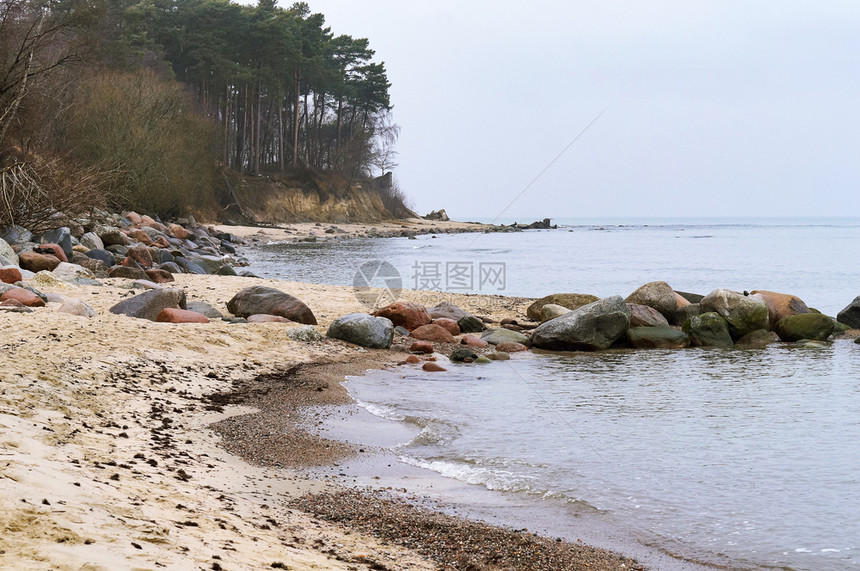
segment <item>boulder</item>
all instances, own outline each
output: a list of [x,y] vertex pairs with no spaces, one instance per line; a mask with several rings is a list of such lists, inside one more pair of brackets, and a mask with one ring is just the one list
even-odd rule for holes
[[837,314],[837,321],[846,325],[852,328],[860,328],[860,296],[858,296],[848,305]]
[[678,292],[674,292],[676,301],[676,310],[691,304],[689,300],[682,296]]
[[541,317],[541,308],[548,304],[555,304],[573,310],[599,300],[597,296],[588,294],[570,293],[560,293],[546,296],[536,301],[529,306],[527,310],[527,316],[534,321],[540,321]]
[[89,270],[79,265],[63,262],[61,262],[51,273],[59,280],[70,282],[75,282],[80,279],[91,280],[95,280],[95,274]]
[[728,323],[717,312],[708,312],[690,318],[683,326],[683,332],[689,336],[692,345],[706,347],[733,347],[733,341],[729,331]]
[[747,334],[738,340],[735,345],[737,346],[757,348],[763,347],[773,342],[773,339],[770,332],[764,329],[759,329]]
[[557,318],[542,324],[533,331],[531,337],[531,344],[536,347],[553,350],[584,350],[589,351],[607,349],[616,341],[625,335],[629,327],[630,311],[623,299],[616,295],[588,304]]
[[114,254],[106,250],[102,249],[91,249],[86,252],[85,255],[90,258],[102,261],[108,268],[116,265],[116,258]]
[[450,319],[456,322],[470,314],[461,308],[449,302],[443,302],[435,306],[426,310],[431,319],[444,318]]
[[674,292],[680,296],[684,299],[693,304],[699,303],[704,297],[703,295],[694,293],[679,291]]
[[511,342],[524,344],[528,341],[528,337],[519,332],[503,328],[497,328],[486,331],[482,336],[481,339],[491,345],[497,345],[500,343]]
[[770,329],[779,321],[787,316],[811,312],[808,306],[798,297],[793,295],[778,293],[762,290],[753,290],[750,295],[764,301],[768,308]]
[[431,323],[431,319],[426,309],[420,304],[409,302],[396,302],[380,309],[372,315],[379,317],[383,317],[390,320],[397,326],[401,326],[411,331],[417,328]]
[[200,301],[188,301],[186,305],[188,310],[203,314],[210,319],[221,319],[224,317],[222,313],[210,304]]
[[134,228],[127,231],[128,237],[144,246],[148,246],[152,244],[152,239],[147,232],[136,228]]
[[453,362],[474,362],[479,356],[472,350],[465,347],[458,347],[453,350],[449,356],[449,359]]
[[627,333],[627,337],[628,341],[633,348],[640,349],[681,349],[689,346],[690,342],[690,338],[683,332],[666,325],[664,326],[642,326],[629,329]]
[[162,310],[167,308],[180,309],[186,309],[186,299],[185,292],[180,289],[160,289],[150,290],[119,302],[108,310],[112,313],[126,315],[130,317],[155,321]]
[[102,250],[105,246],[103,241],[93,232],[87,232],[81,236],[80,243],[89,250]]
[[448,318],[437,318],[433,319],[432,323],[440,326],[447,330],[453,337],[460,334],[460,329],[456,321],[452,319]]
[[793,342],[799,341],[803,339],[818,341],[826,341],[834,331],[833,319],[828,316],[816,313],[802,313],[800,314],[790,315],[778,321],[773,329],[782,341]]
[[123,262],[123,265],[127,265],[127,260],[132,260],[144,269],[153,267],[154,263],[151,251],[148,247],[141,245],[130,248],[126,253],[126,258]]
[[0,239],[0,265],[7,266],[15,266],[19,265],[18,256],[9,244],[9,243],[2,239]]
[[311,325],[304,325],[293,327],[287,330],[287,336],[291,339],[295,341],[307,343],[317,342],[322,340],[322,335],[317,331],[315,327]]
[[175,323],[209,323],[209,319],[205,316],[199,313],[185,309],[165,308],[159,312],[156,318],[156,322]]
[[108,276],[111,278],[120,278],[138,280],[138,279],[147,280],[150,278],[144,270],[136,267],[127,267],[121,265],[112,267],[108,271]]
[[0,302],[11,301],[9,300],[16,301],[26,307],[43,307],[46,305],[44,300],[38,295],[30,290],[18,287],[13,287],[0,294]]
[[167,225],[167,231],[173,236],[178,239],[183,240],[187,239],[194,235],[179,224],[172,223]]
[[451,333],[447,330],[439,325],[433,324],[423,325],[411,331],[410,336],[416,339],[434,342],[445,343],[454,343],[455,341]]
[[73,257],[73,263],[74,263],[90,271],[97,278],[101,278],[108,277],[108,267],[103,261],[88,257],[84,255]]
[[365,347],[385,349],[389,348],[393,342],[394,332],[394,325],[389,319],[361,313],[353,313],[341,317],[333,321],[327,332],[327,337],[345,341]]
[[496,345],[495,348],[497,351],[501,351],[507,353],[512,353],[526,351],[528,350],[527,346],[523,344],[514,342],[504,342]]
[[227,309],[234,315],[241,317],[247,317],[254,314],[261,314],[278,315],[299,323],[310,325],[316,325],[317,321],[311,309],[298,299],[277,289],[258,285],[245,288],[236,293],[232,299],[227,302]]
[[0,270],[0,279],[3,283],[12,284],[22,280],[22,275],[20,269],[16,267],[2,267]]
[[728,324],[730,333],[735,340],[757,329],[770,329],[768,306],[762,299],[746,295],[727,289],[717,289],[705,296],[699,303],[703,313],[715,312],[725,319]]
[[129,239],[119,228],[111,226],[98,226],[92,231],[97,235],[104,245],[106,247],[114,245],[118,245],[125,246],[129,244]]
[[85,317],[91,318],[95,316],[96,314],[95,310],[89,305],[81,300],[73,299],[65,299],[57,311],[63,313]]
[[677,309],[671,322],[672,325],[681,326],[689,319],[694,316],[702,314],[701,307],[698,303],[694,303],[682,306]]
[[44,233],[41,237],[41,241],[44,245],[51,244],[58,245],[61,249],[66,259],[61,261],[67,261],[71,258],[73,249],[71,230],[67,227],[61,227]]
[[666,318],[672,318],[674,313],[677,308],[677,301],[675,293],[669,284],[663,281],[655,281],[642,285],[627,297],[625,301],[629,303],[644,305],[655,309]]
[[669,324],[666,318],[656,309],[652,307],[635,303],[626,302],[631,312],[630,325],[631,328],[647,327],[668,327]]
[[511,356],[507,353],[499,351],[489,353],[485,355],[489,360],[500,361],[510,360]]
[[471,315],[468,315],[458,320],[457,324],[460,329],[461,333],[478,333],[483,331],[487,328],[482,321],[476,317]]
[[422,370],[430,372],[444,372],[448,370],[433,362],[425,362],[422,366]]
[[429,341],[421,340],[417,340],[412,343],[408,350],[414,353],[433,354],[434,350],[433,344]]
[[477,338],[471,335],[466,335],[461,338],[461,344],[473,347],[480,348],[488,347],[489,343],[482,339]]
[[21,268],[36,273],[40,271],[51,271],[58,266],[62,261],[55,256],[50,254],[43,254],[33,251],[25,251],[20,253],[18,257]]
[[33,251],[40,254],[46,254],[55,256],[62,262],[68,262],[69,258],[61,246],[55,243],[43,243],[36,246]]
[[176,281],[171,273],[163,269],[153,268],[144,270],[145,273],[151,281],[158,284],[162,283],[166,283]]
[[142,221],[141,215],[134,211],[128,211],[122,215],[132,223],[136,225],[141,225]]
[[560,305],[551,303],[543,306],[540,312],[540,320],[542,323],[550,320],[570,312],[572,310]]
[[406,358],[401,364],[417,364],[421,362],[420,358],[414,355],[410,355],[406,357]]

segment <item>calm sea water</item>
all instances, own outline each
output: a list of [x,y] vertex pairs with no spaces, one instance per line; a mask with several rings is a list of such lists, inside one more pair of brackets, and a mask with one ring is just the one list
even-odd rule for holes
[[[555,505],[588,505],[644,529],[656,544],[683,555],[718,562],[727,557],[739,567],[779,567],[816,570],[860,568],[860,347],[849,340],[837,340],[824,348],[812,349],[777,343],[762,350],[623,351],[584,355],[520,354],[513,360],[483,366],[448,364],[448,373],[432,375],[405,369],[377,372],[349,380],[348,391],[373,414],[414,427],[417,434],[392,447],[401,460],[457,480]],[[505,285],[473,283],[471,291],[535,297],[558,291],[626,295],[642,283],[663,278],[679,290],[705,293],[717,287],[772,290],[796,294],[825,313],[834,314],[860,293],[860,270],[854,252],[860,220],[758,221],[616,221],[610,224],[574,220],[570,228],[512,234],[466,235],[267,246],[251,253],[257,274],[348,285],[363,262],[384,259],[401,271],[405,288],[433,263],[475,264],[505,263]]]

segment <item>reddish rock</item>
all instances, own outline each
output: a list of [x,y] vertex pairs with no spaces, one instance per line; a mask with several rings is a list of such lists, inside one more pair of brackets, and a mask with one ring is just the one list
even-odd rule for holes
[[132,260],[144,268],[151,268],[154,264],[150,249],[144,246],[136,246],[129,249],[126,254],[126,258],[123,262],[123,265],[128,265],[125,260]]
[[417,364],[421,362],[421,359],[414,355],[409,355],[405,360],[404,362],[410,364]]
[[248,323],[268,323],[272,322],[283,323],[287,323],[292,322],[288,319],[280,316],[265,314],[254,314],[256,315],[251,315],[246,318]]
[[630,325],[631,328],[638,327],[664,327],[670,325],[665,317],[655,308],[644,305],[633,303],[626,303],[631,312]]
[[424,371],[433,372],[443,372],[448,370],[433,362],[425,362],[422,368]]
[[148,246],[152,244],[152,240],[146,232],[140,229],[130,229],[127,233],[128,236],[134,240]]
[[676,310],[686,306],[691,305],[691,302],[676,292],[675,291],[676,305]]
[[428,341],[419,340],[412,343],[410,347],[410,351],[417,353],[431,354],[435,351],[432,343]]
[[454,338],[447,330],[440,326],[435,324],[427,324],[414,329],[409,335],[414,338],[427,341],[443,343],[451,343],[455,342]]
[[160,269],[148,269],[144,272],[149,278],[152,282],[159,284],[164,283],[176,281],[173,276],[170,272]]
[[152,242],[152,246],[159,248],[166,249],[170,248],[170,245],[166,238],[162,236],[160,236]]
[[40,271],[53,271],[62,261],[55,256],[50,254],[43,254],[33,251],[27,251],[19,253],[19,264],[21,268],[36,273]]
[[410,331],[431,323],[431,320],[425,308],[419,304],[408,302],[398,302],[385,307],[372,314],[377,317],[384,317],[390,319],[395,326],[401,326]]
[[41,254],[45,254],[52,255],[59,259],[62,262],[68,262],[68,259],[62,247],[55,243],[45,243],[37,246],[34,251]]
[[479,338],[475,337],[471,335],[466,335],[461,339],[461,343],[468,346],[480,348],[489,346],[489,343]]
[[22,308],[26,306],[22,303],[16,299],[8,299],[0,302],[0,307],[7,307]]
[[295,322],[311,325],[315,325],[318,323],[311,309],[301,301],[295,298],[290,299],[286,299],[280,303],[273,309],[272,314],[284,317]]
[[309,325],[316,325],[317,321],[311,309],[298,299],[277,289],[259,285],[242,288],[232,299],[227,302],[227,309],[234,315],[241,317],[246,317],[257,314],[269,314],[284,317],[292,321]]
[[432,321],[432,323],[440,326],[447,330],[453,336],[460,335],[460,328],[457,322],[452,319],[446,318],[437,318]]
[[140,215],[134,211],[130,211],[125,214],[126,219],[127,217],[134,225],[139,225],[142,223],[142,219]]
[[525,345],[515,342],[503,342],[496,345],[496,350],[501,351],[507,353],[511,353],[525,351],[528,349]]
[[193,235],[193,234],[180,225],[172,223],[168,225],[167,229],[170,234],[176,238],[183,240],[188,238]]
[[149,216],[143,215],[139,224],[142,226],[150,227],[158,230],[162,232],[166,232],[166,227]]
[[160,311],[156,318],[156,322],[177,323],[209,323],[209,319],[207,317],[200,313],[188,310],[171,308],[165,308]]
[[22,276],[18,268],[11,267],[9,268],[0,268],[0,279],[3,283],[12,284],[22,280]]
[[779,321],[784,318],[792,315],[810,313],[810,309],[799,297],[789,294],[785,294],[762,290],[755,290],[751,292],[752,296],[763,300],[768,307],[769,321],[771,328]]
[[[147,280],[149,279],[148,274],[142,269],[136,266],[136,264],[133,266],[128,266],[120,265],[111,267],[108,271],[108,277],[113,278],[138,279]],[[128,263],[134,263],[133,261]]]
[[43,299],[34,293],[23,288],[19,288],[15,287],[5,292],[0,297],[0,301],[15,300],[28,307],[42,307],[46,305]]

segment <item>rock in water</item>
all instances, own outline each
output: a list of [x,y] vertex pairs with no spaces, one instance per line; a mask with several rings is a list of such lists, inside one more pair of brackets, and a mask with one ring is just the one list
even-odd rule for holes
[[528,340],[528,337],[518,332],[503,328],[489,330],[482,335],[482,340],[492,345],[497,345],[501,343],[509,342],[525,344]]
[[478,358],[478,355],[470,349],[463,347],[458,347],[451,352],[449,359],[453,362],[472,362]]
[[773,342],[770,332],[764,329],[760,329],[747,334],[736,342],[736,346],[745,346],[751,348],[761,348]]
[[837,315],[837,321],[846,325],[852,328],[860,328],[860,296],[858,296],[847,306],[840,311]]
[[389,319],[382,317],[375,317],[367,314],[353,313],[339,318],[332,322],[327,332],[327,337],[341,340],[356,344],[364,347],[386,349],[390,347],[393,341],[394,333],[394,325]]
[[186,297],[184,291],[175,289],[155,289],[121,301],[109,309],[110,313],[126,315],[130,317],[155,321],[162,310],[167,308],[186,309]]
[[823,341],[830,337],[834,329],[833,319],[828,316],[816,313],[804,313],[789,316],[782,319],[776,323],[774,330],[782,341],[795,342],[804,339],[819,341]]
[[553,350],[582,350],[589,351],[606,349],[627,333],[629,325],[631,313],[621,296],[612,296],[584,306],[540,325],[531,334],[531,344],[536,347]]
[[652,307],[635,303],[626,302],[631,312],[630,328],[647,327],[668,327],[669,324],[666,318],[656,309]]
[[688,336],[683,332],[672,328],[668,326],[643,326],[629,329],[627,333],[628,340],[632,347],[639,349],[680,349],[689,346],[690,340]]
[[755,290],[751,292],[751,296],[761,299],[765,302],[768,308],[770,327],[773,328],[778,321],[788,316],[810,312],[808,306],[798,297],[793,295],[777,293],[763,290]]
[[546,296],[532,303],[527,310],[527,316],[534,321],[540,321],[542,307],[548,304],[555,304],[573,310],[588,304],[600,300],[597,296],[588,294],[570,293],[560,293]]
[[238,317],[246,317],[256,314],[264,314],[281,316],[296,322],[314,326],[318,323],[311,309],[298,299],[277,289],[259,285],[245,288],[236,293],[234,297],[227,303],[227,309],[234,315]]
[[683,326],[683,332],[689,336],[692,344],[696,346],[709,347],[721,347],[725,348],[733,346],[733,341],[729,332],[729,327],[727,322],[717,312],[709,312],[691,317]]
[[671,319],[677,307],[677,301],[675,293],[669,284],[663,281],[656,281],[645,284],[641,286],[627,297],[625,301],[629,303],[637,304],[647,306],[655,309],[667,319]]
[[401,326],[410,331],[412,331],[431,322],[431,319],[426,310],[422,305],[410,302],[397,302],[382,308],[373,314],[374,316],[388,318],[396,326]]
[[768,306],[761,298],[749,296],[727,289],[716,289],[703,298],[699,304],[703,313],[715,312],[725,319],[728,324],[730,334],[736,339],[758,329],[770,329]]

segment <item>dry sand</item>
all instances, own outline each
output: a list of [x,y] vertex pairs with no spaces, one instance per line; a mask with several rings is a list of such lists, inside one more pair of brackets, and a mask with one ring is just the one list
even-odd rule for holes
[[[85,301],[97,310],[94,318],[59,314],[56,302],[28,313],[1,312],[3,365],[0,369],[0,569],[409,569],[458,568],[457,564],[444,563],[418,541],[397,542],[345,517],[331,523],[294,506],[301,496],[335,497],[343,491],[330,483],[305,479],[297,466],[325,462],[351,452],[347,446],[311,438],[301,430],[303,403],[339,402],[346,397],[339,383],[344,374],[382,365],[397,356],[387,351],[371,351],[330,340],[308,343],[290,340],[286,324],[162,324],[110,314],[107,308],[140,290],[132,290],[126,280],[104,280],[105,286],[40,285],[40,290]],[[239,289],[256,283],[277,287],[304,300],[316,313],[320,333],[339,315],[365,310],[347,287],[313,285],[252,278],[177,275],[174,287],[185,289],[188,299],[210,302],[226,314],[226,303]],[[406,297],[428,303],[447,299],[484,316],[522,318],[529,300],[497,297],[406,292]],[[258,410],[247,406],[255,387],[267,384],[284,391],[278,422],[259,421]],[[590,569],[631,568],[632,561],[591,549]],[[209,426],[230,418],[248,420],[226,441]],[[254,461],[255,451],[281,449],[281,456],[254,465],[230,453],[225,446]],[[366,510],[359,501],[345,497],[326,505],[351,506],[353,520]],[[415,523],[429,516],[403,508],[400,518]],[[474,535],[489,546],[511,543],[504,534],[491,543],[488,533]],[[572,568],[586,568],[585,562],[569,558]],[[501,568],[485,560],[474,569]]]

